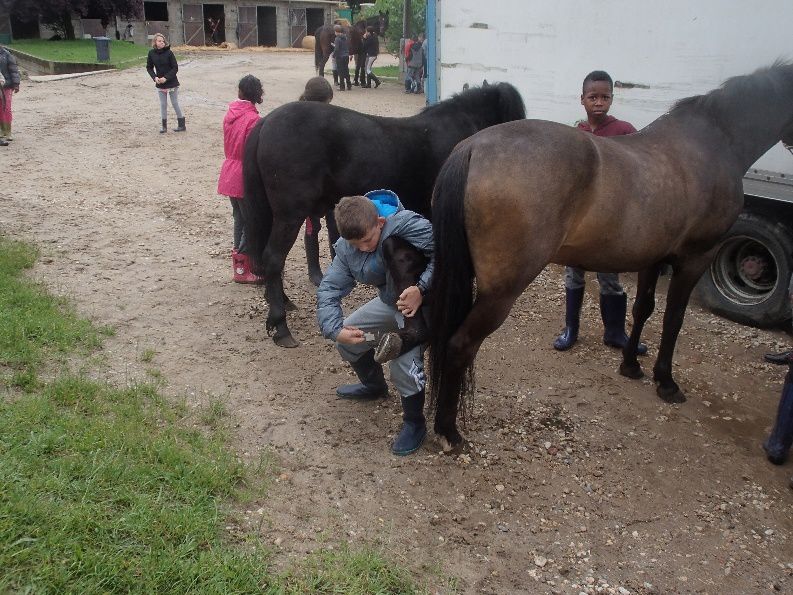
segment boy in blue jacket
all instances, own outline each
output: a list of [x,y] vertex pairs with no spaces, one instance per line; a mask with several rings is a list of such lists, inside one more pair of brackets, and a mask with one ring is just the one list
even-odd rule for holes
[[[318,322],[324,336],[335,341],[342,358],[350,363],[361,383],[340,386],[336,391],[339,399],[370,400],[386,397],[388,393],[382,367],[374,358],[375,335],[395,331],[404,324],[404,317],[414,317],[418,312],[430,283],[433,266],[433,236],[430,222],[417,213],[404,209],[396,195],[389,190],[377,190],[362,196],[345,197],[335,207],[335,217],[340,237],[334,246],[336,254],[318,289]],[[419,450],[426,436],[426,423],[423,411],[425,399],[425,378],[423,362],[423,345],[417,345],[389,362],[391,379],[400,394],[403,411],[403,426],[391,447],[393,454],[403,456]],[[384,258],[383,242],[391,236],[399,237],[417,249],[427,260],[428,264],[415,285],[409,286],[398,295]],[[376,286],[379,295],[344,318],[341,302],[358,282]]]

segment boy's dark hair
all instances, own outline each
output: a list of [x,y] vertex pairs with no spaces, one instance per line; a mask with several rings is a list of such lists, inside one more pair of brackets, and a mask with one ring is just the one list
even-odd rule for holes
[[333,89],[329,82],[323,77],[316,76],[307,81],[303,94],[300,96],[299,101],[311,101],[328,103],[334,98]]
[[610,76],[607,72],[600,70],[590,72],[583,81],[582,86],[582,91],[586,87],[588,83],[595,82],[604,81],[608,83],[612,92],[614,87],[612,78]]
[[254,103],[262,103],[263,99],[263,87],[261,81],[256,77],[250,74],[245,76],[240,80],[238,85],[239,91],[239,98]]
[[357,240],[365,237],[377,223],[378,217],[378,212],[373,202],[364,196],[351,196],[342,198],[335,208],[334,215],[339,233],[345,240]]

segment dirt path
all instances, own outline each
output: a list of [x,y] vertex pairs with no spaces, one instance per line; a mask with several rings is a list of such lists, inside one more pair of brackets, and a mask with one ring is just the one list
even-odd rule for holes
[[[749,330],[691,307],[677,349],[676,374],[690,401],[677,407],[662,404],[649,381],[632,382],[616,374],[619,354],[602,346],[594,285],[589,283],[581,345],[562,355],[549,347],[563,316],[561,272],[552,266],[528,289],[504,326],[485,344],[478,360],[476,410],[465,432],[471,451],[458,457],[442,456],[432,440],[416,455],[399,460],[386,448],[400,424],[398,403],[352,404],[334,400],[333,388],[352,376],[316,329],[313,290],[307,281],[300,244],[291,252],[285,277],[286,290],[301,309],[288,322],[303,346],[294,350],[277,349],[263,331],[264,303],[259,290],[230,283],[230,206],[214,192],[222,156],[221,121],[238,79],[251,71],[265,82],[264,112],[298,96],[312,69],[309,53],[231,53],[184,59],[180,73],[188,133],[159,135],[157,101],[145,72],[131,71],[25,86],[15,98],[17,141],[0,152],[0,169],[11,174],[0,200],[0,233],[41,244],[44,256],[34,273],[56,292],[73,298],[84,315],[116,329],[105,348],[110,379],[120,383],[160,369],[170,394],[196,404],[222,398],[237,424],[232,438],[241,455],[251,459],[272,451],[279,474],[266,499],[244,512],[242,525],[256,527],[282,560],[343,541],[378,545],[439,592],[492,593],[740,593],[793,590],[793,492],[786,486],[793,467],[773,468],[758,447],[772,421],[785,370],[761,363],[761,353],[789,345],[784,333]],[[423,105],[423,97],[404,95],[395,82],[375,90],[357,90],[337,96],[337,104],[384,115],[409,116]],[[661,318],[656,312],[645,332],[652,358],[656,353]],[[157,350],[152,363],[140,361],[146,349]],[[362,290],[351,297],[350,306],[370,295]]]

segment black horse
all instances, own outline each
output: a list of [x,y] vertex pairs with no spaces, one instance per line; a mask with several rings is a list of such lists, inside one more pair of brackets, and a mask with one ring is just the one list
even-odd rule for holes
[[274,341],[281,347],[294,347],[298,345],[288,329],[285,316],[282,276],[286,256],[293,245],[306,216],[325,216],[343,196],[363,194],[371,189],[386,188],[395,191],[407,208],[429,217],[432,188],[437,172],[456,144],[480,130],[496,124],[524,118],[525,110],[521,96],[512,85],[501,83],[471,89],[423,110],[415,116],[400,118],[372,116],[329,104],[310,102],[293,102],[273,110],[252,131],[246,144],[243,168],[245,184],[245,198],[242,202],[248,240],[255,270],[266,276],[265,290],[269,305],[267,329],[275,332]]

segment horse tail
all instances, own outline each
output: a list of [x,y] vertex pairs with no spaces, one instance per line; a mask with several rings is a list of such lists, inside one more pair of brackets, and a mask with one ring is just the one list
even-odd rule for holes
[[474,270],[466,233],[464,200],[472,148],[468,145],[454,150],[439,172],[433,191],[432,216],[434,239],[434,268],[431,292],[435,306],[431,308],[429,361],[430,381],[430,403],[434,405],[437,415],[443,396],[460,395],[460,409],[464,421],[466,417],[466,397],[473,394],[473,362],[460,374],[447,374],[451,363],[449,349],[451,338],[461,325],[472,308],[474,299]]
[[320,65],[323,57],[323,53],[321,41],[321,37],[323,30],[322,26],[315,31],[315,46],[314,50],[315,56],[315,69],[317,73],[319,73]]
[[272,227],[273,215],[272,211],[261,174],[261,165],[258,160],[258,152],[263,120],[260,120],[252,130],[246,142],[243,161],[244,199],[240,202],[243,213],[247,251],[254,271],[261,274],[262,268],[263,254],[268,242]]

